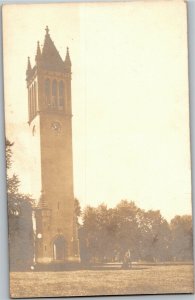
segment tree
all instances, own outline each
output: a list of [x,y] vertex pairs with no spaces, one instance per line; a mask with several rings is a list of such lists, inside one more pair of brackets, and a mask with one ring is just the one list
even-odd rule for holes
[[113,222],[113,210],[107,208],[106,204],[102,204],[95,208],[88,206],[83,212],[83,224],[80,229],[80,233],[79,237],[80,239],[81,253],[81,259],[85,262],[101,262],[111,258],[113,255],[116,240],[114,236],[115,234],[113,230],[115,226]]
[[171,235],[172,238],[171,243],[171,253],[174,260],[187,261],[192,261],[193,259],[193,237],[192,220],[192,216],[190,215],[177,216],[172,219],[170,223]]
[[108,208],[104,203],[95,208],[88,205],[84,210],[82,216],[83,223],[80,230],[81,259],[86,262],[96,262],[111,261],[115,259],[122,261],[127,250],[130,250],[132,260],[143,260],[155,262],[160,261],[169,261],[174,258],[176,260],[192,260],[192,220],[191,216],[176,216],[169,224],[165,218],[163,218],[159,210],[150,210],[146,211],[137,207],[133,201],[122,200],[115,208]]
[[170,253],[169,249],[170,247],[170,231],[168,222],[162,217],[159,210],[155,211],[151,210],[147,211],[141,210],[139,216],[139,226],[141,231],[140,248],[140,258],[144,260],[155,261],[164,261],[170,259]]
[[108,209],[106,205],[102,204],[95,208],[89,206],[84,210],[83,215],[83,224],[80,233],[80,244],[82,245],[81,258],[85,260],[92,261],[111,261],[117,258],[122,260],[125,252],[130,249],[135,258],[136,257],[136,253],[139,243],[139,231],[137,219],[136,217],[138,209],[134,203],[123,200],[114,208],[110,208]]
[[33,261],[34,247],[33,227],[32,220],[32,208],[33,200],[29,195],[25,195],[19,192],[20,182],[17,175],[11,174],[12,160],[12,151],[13,143],[6,139],[6,152],[7,174],[7,187],[8,209],[9,238],[10,256],[10,265],[11,269],[29,268]]
[[81,216],[82,210],[81,212],[81,207],[78,199],[76,197],[74,200],[74,209],[77,220],[77,225],[79,225],[79,217]]
[[96,213],[96,209],[89,206],[87,206],[84,210],[82,216],[83,223],[79,231],[80,249],[80,253],[81,259],[84,263],[88,263],[91,259],[95,257],[97,253],[96,249],[97,245],[97,226]]
[[13,173],[9,172],[10,170],[11,172],[12,162],[12,148],[14,144],[10,142],[10,141],[6,139],[6,156],[7,176],[7,186],[8,206],[8,214],[11,215],[19,215],[20,211],[21,203],[26,202],[33,203],[33,199],[28,195],[23,194],[19,192],[20,181],[17,175]]
[[133,201],[122,200],[116,207],[118,225],[117,234],[118,245],[120,250],[120,255],[122,259],[124,255],[127,250],[131,250],[131,257],[135,258],[137,259],[139,255],[139,250],[140,230],[137,215],[138,215],[139,209],[135,204]]

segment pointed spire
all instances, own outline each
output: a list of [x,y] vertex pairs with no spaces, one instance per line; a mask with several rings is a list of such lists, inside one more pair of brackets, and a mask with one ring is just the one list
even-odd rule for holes
[[49,30],[48,26],[46,26],[45,31],[46,31],[46,35],[49,35]]
[[28,57],[27,65],[26,76],[28,77],[32,69],[30,61],[30,57]]
[[71,63],[69,51],[69,50],[68,46],[67,49],[65,61],[65,67],[66,69],[70,69],[71,67]]
[[36,62],[40,61],[41,57],[41,51],[39,41],[37,43],[37,50],[36,57],[35,58]]
[[56,71],[64,72],[64,63],[59,53],[56,48],[54,43],[51,38],[49,33],[49,29],[47,25],[45,29],[46,33],[45,38],[42,50],[41,57],[41,64],[42,68],[49,70]]
[[30,59],[30,57],[28,57],[28,64],[27,69],[30,70],[32,69]]

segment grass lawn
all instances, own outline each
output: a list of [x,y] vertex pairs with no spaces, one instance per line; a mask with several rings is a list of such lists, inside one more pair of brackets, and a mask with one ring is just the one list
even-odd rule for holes
[[165,266],[145,266],[130,270],[82,270],[74,271],[52,272],[12,272],[10,275],[10,282],[11,296],[17,298],[38,297],[79,296],[102,295],[148,294],[154,294],[158,293],[162,294],[167,293],[193,293],[193,265],[187,265]]

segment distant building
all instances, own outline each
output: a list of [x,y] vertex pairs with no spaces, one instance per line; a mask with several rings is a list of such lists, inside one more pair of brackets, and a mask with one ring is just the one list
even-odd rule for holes
[[32,174],[32,186],[36,184],[40,185],[41,195],[35,210],[36,231],[35,244],[35,263],[52,263],[79,262],[80,260],[76,221],[74,206],[73,179],[72,136],[72,120],[71,97],[71,62],[68,47],[66,54],[65,61],[62,60],[50,36],[48,27],[46,27],[46,33],[43,47],[41,48],[38,41],[35,66],[32,69],[29,57],[26,74],[26,78],[28,91],[29,125],[31,139],[33,163]]

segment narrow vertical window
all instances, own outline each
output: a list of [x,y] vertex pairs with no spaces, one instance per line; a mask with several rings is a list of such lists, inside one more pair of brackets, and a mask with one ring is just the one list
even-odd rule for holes
[[52,87],[52,106],[56,107],[57,105],[57,84],[56,80],[53,80]]
[[29,101],[29,122],[31,119],[31,91],[30,87],[28,91]]
[[34,88],[34,84],[32,84],[32,99],[33,113],[33,118],[35,114],[35,97]]
[[34,84],[34,113],[36,116],[37,108],[37,96],[36,91],[37,93],[36,86],[36,81]]
[[64,83],[61,81],[60,80],[59,87],[59,108],[62,109],[63,109],[64,105]]
[[45,81],[45,96],[47,105],[50,106],[51,102],[50,104],[50,81],[51,80],[47,79]]
[[33,117],[33,92],[32,85],[30,89],[31,99],[31,120]]

